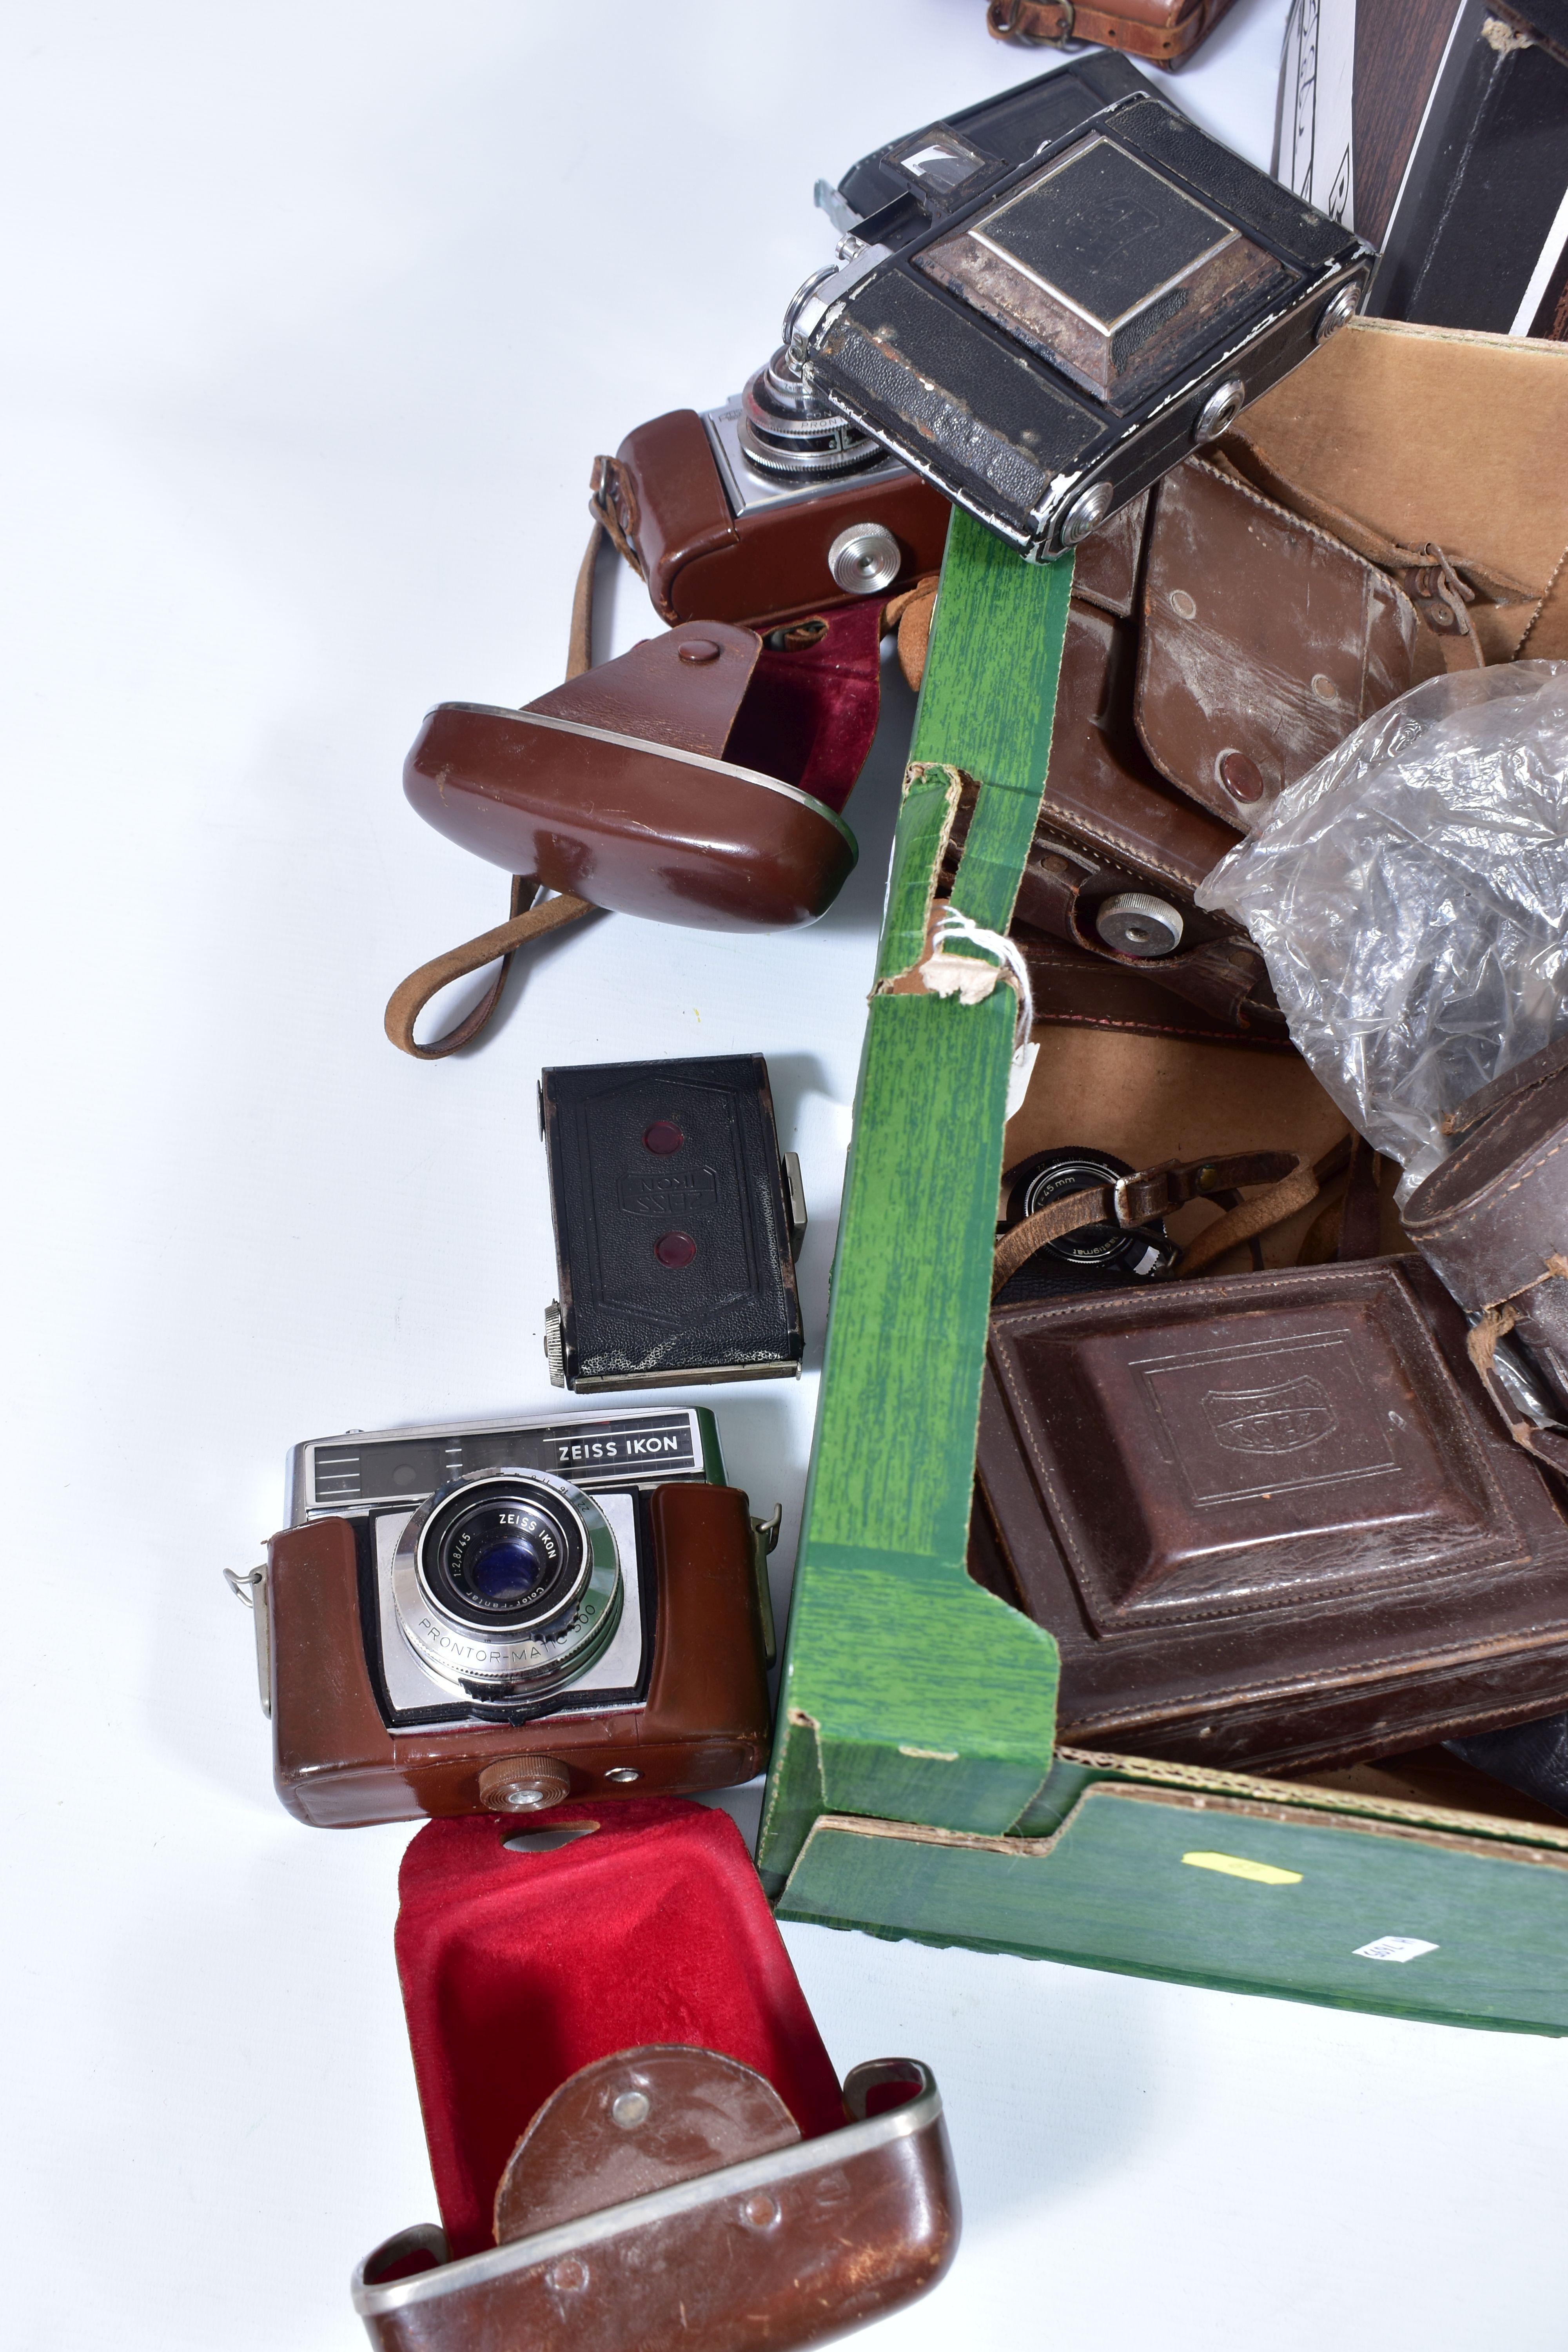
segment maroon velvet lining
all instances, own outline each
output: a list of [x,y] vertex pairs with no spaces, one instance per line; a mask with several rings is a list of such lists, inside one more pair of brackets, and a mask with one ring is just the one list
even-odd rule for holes
[[837,812],[841,812],[872,746],[879,710],[880,597],[870,597],[825,615],[826,633],[816,644],[796,649],[771,650],[765,641],[725,746],[724,759],[798,786]]
[[529,1822],[487,1817],[432,1821],[411,1842],[402,1864],[396,1955],[437,2195],[454,2259],[491,2245],[494,2189],[516,2141],[541,2104],[582,2066],[622,2049],[665,2042],[712,2049],[754,2068],[773,2084],[808,2138],[843,2125],[840,2089],[739,1832],[726,1813],[677,1799],[619,1800],[598,1808],[587,1800],[552,1810],[548,1823],[600,1819],[601,1829],[547,1853],[510,1853],[501,1842]]

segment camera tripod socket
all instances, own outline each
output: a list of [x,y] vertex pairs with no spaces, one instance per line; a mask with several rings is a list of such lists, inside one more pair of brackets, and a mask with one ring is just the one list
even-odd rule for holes
[[488,1812],[516,1813],[545,1811],[560,1803],[570,1792],[570,1775],[564,1764],[548,1756],[528,1755],[499,1759],[484,1768],[479,1777],[478,1790],[480,1804]]

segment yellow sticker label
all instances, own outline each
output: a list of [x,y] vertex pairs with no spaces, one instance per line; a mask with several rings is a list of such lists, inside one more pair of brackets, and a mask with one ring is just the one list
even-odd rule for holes
[[1264,1885],[1278,1885],[1301,1883],[1302,1874],[1247,1858],[1214,1852],[1192,1851],[1182,1855],[1183,1864]]

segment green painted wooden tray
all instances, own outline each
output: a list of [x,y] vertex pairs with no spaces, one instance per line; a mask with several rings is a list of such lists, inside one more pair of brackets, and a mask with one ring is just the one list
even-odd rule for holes
[[[1366,2009],[1523,2030],[1568,2032],[1568,1831],[1119,1759],[1054,1757],[1057,1654],[1053,1639],[970,1579],[965,1558],[1016,998],[1005,983],[973,1003],[926,992],[918,975],[961,770],[980,787],[951,899],[982,929],[1005,930],[1043,792],[1073,559],[1032,567],[961,512],[951,530],[898,831],[862,1060],[815,1441],[758,1864],[783,1916]],[[1363,1948],[1391,1937],[1426,1948],[1402,1958],[1364,1958]]]

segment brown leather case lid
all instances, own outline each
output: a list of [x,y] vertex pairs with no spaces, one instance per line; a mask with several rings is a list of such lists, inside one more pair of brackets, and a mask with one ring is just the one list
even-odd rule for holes
[[1069,1741],[1215,1764],[1346,1760],[1447,1735],[1471,1718],[1526,1720],[1568,1704],[1568,1531],[1548,1480],[1513,1446],[1486,1404],[1464,1356],[1464,1324],[1426,1267],[1408,1259],[1258,1275],[1000,1309],[993,1319],[981,1423],[978,1476],[989,1517],[1027,1612],[1056,1634],[1062,1653],[1059,1735]]
[[1228,824],[1248,831],[1268,815],[1280,790],[1299,780],[1365,718],[1407,689],[1418,621],[1410,601],[1386,574],[1327,535],[1201,460],[1189,460],[1163,479],[1154,496],[1145,566],[1136,717],[1142,744],[1160,772]]
[[428,716],[405,766],[405,791],[414,808],[445,836],[509,872],[531,876],[550,888],[574,893],[603,908],[700,929],[746,930],[784,928],[813,921],[831,904],[857,857],[853,835],[828,809],[795,788],[708,756],[553,717],[467,704],[446,704]]

